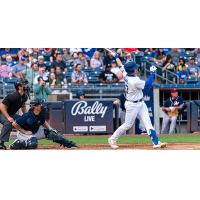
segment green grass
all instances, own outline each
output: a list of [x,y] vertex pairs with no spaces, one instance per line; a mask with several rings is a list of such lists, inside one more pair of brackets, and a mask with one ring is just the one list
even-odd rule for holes
[[[162,135],[159,136],[160,140],[169,143],[200,143],[200,135],[197,135],[188,134],[184,135],[173,135],[165,136],[167,135],[162,136]],[[109,136],[102,135],[104,136],[69,136],[68,138],[74,141],[78,144],[82,145],[93,144],[107,144],[107,140]],[[121,144],[151,144],[151,141],[149,137],[150,136],[144,135],[140,136],[123,136],[119,139],[118,143]],[[52,145],[55,144],[51,141],[44,139],[39,141],[39,145]],[[13,142],[14,139],[10,139],[9,143],[7,143],[7,145]]]

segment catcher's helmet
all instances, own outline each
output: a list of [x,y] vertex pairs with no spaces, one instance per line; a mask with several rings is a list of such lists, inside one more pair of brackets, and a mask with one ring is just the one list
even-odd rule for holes
[[24,79],[26,80],[17,80],[14,85],[16,90],[18,90],[18,88],[19,86],[24,87],[26,87],[28,84],[28,80]]
[[45,101],[41,99],[37,99],[33,102],[32,106],[37,106],[39,105],[43,106],[44,102]]

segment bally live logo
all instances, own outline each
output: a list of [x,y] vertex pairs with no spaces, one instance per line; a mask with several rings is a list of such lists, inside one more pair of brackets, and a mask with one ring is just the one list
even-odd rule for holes
[[[95,115],[101,115],[101,119],[102,118],[104,117],[107,110],[107,106],[103,106],[103,104],[98,101],[96,101],[90,106],[87,105],[89,104],[85,101],[80,101],[76,103],[75,103],[72,108],[71,110],[71,114],[74,116],[79,115],[85,115],[84,117],[84,121],[86,122],[91,121],[89,122],[94,121],[95,121]],[[89,115],[91,116],[88,116]]]

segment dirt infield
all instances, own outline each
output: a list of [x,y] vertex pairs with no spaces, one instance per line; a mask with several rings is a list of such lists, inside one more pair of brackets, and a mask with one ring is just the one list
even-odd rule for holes
[[[37,149],[44,150],[52,150],[50,149],[57,150],[113,150],[108,146],[110,145],[101,144],[97,144],[99,145],[80,145],[80,148],[74,149],[68,149],[61,147],[58,145],[45,145],[39,146],[39,148]],[[159,150],[200,150],[200,143],[176,143],[174,144],[168,144],[167,148],[161,149]],[[152,145],[146,144],[148,145],[140,144],[123,144],[119,145],[120,148],[116,150],[153,150]]]

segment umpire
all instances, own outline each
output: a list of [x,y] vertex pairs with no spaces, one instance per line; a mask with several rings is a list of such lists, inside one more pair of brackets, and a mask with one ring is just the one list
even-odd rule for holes
[[7,95],[0,104],[0,122],[3,126],[3,127],[0,134],[0,149],[6,149],[6,147],[4,144],[4,142],[8,142],[9,140],[10,134],[12,130],[12,124],[19,116],[20,115],[16,114],[21,107],[22,112],[25,113],[26,111],[26,107],[25,102],[27,101],[28,97],[26,93],[26,83],[23,81],[18,81],[15,83],[15,87],[16,91],[12,93]]

